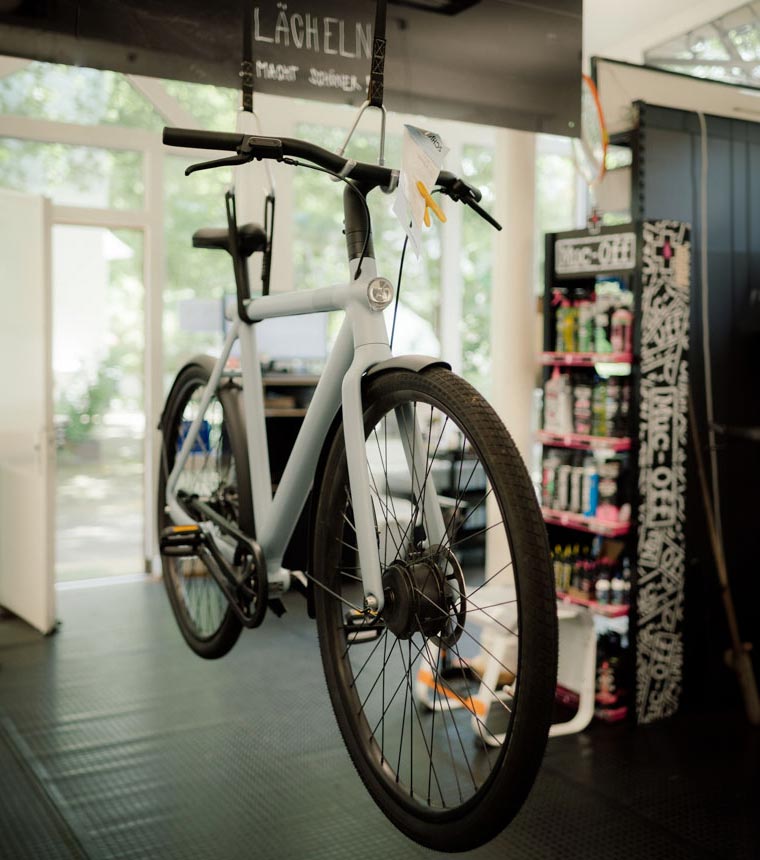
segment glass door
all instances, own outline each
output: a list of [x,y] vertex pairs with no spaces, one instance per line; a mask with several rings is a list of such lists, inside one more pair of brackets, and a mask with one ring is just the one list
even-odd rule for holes
[[141,573],[144,569],[143,543],[144,399],[144,331],[143,234],[141,230],[65,225],[56,225],[53,231],[53,350],[54,402],[57,460],[56,517],[56,577],[62,581]]

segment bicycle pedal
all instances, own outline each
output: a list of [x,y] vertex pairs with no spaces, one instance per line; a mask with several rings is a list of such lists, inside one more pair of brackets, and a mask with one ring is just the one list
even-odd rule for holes
[[179,525],[171,526],[163,530],[160,539],[160,553],[165,556],[191,556],[196,554],[204,539],[203,533],[198,525]]

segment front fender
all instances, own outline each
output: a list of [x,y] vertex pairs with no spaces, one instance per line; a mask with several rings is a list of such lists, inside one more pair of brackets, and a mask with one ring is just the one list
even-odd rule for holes
[[416,372],[420,372],[430,367],[443,367],[451,371],[451,365],[447,362],[441,359],[423,355],[409,355],[394,356],[371,366],[365,375],[369,377],[393,370],[401,369]]

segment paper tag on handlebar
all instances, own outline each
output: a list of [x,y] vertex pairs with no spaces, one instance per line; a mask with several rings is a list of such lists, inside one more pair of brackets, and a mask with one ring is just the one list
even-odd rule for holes
[[449,150],[437,134],[409,125],[404,125],[404,131],[399,184],[393,209],[409,237],[418,258],[421,250],[421,232],[428,204],[418,189],[418,182],[427,190],[434,187],[444,159]]

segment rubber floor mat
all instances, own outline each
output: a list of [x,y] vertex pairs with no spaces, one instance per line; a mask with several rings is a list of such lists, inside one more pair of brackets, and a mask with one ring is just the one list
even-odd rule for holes
[[[439,856],[405,839],[380,814],[359,781],[339,736],[324,683],[314,626],[297,594],[287,597],[288,613],[281,619],[269,616],[260,629],[246,633],[225,660],[206,662],[191,654],[176,629],[161,585],[146,582],[59,592],[60,633],[0,650],[0,719],[16,740],[14,750],[0,749],[0,859],[7,860],[86,857],[90,860],[246,860],[424,858]],[[550,740],[544,766],[525,808],[500,838],[466,856],[486,860],[592,859],[743,860],[760,856],[757,826],[759,759],[757,744],[734,715],[686,719],[635,730],[625,726],[597,726],[583,734]]]

